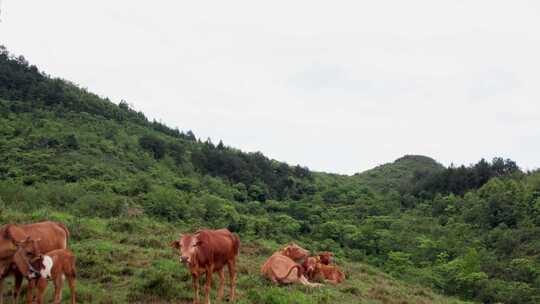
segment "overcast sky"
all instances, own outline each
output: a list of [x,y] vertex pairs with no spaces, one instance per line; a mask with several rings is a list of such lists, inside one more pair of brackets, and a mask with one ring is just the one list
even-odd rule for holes
[[116,102],[124,99],[148,116],[183,130],[192,129],[197,136],[249,151],[261,151],[269,157],[317,170],[349,174],[365,170],[407,154],[426,154],[445,164],[468,164],[497,156],[512,158],[525,169],[539,168],[540,142],[540,1],[444,1],[427,0],[391,1],[169,1],[99,0],[87,1],[1,0],[0,42],[15,54],[22,55],[49,74],[70,80]]

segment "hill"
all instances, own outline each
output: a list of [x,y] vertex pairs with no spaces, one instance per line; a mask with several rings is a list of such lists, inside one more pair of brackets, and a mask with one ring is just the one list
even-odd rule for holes
[[445,168],[430,157],[418,155],[406,155],[396,160],[392,163],[384,164],[363,172],[355,174],[356,179],[361,183],[378,190],[382,192],[386,192],[393,190],[404,191],[414,185],[417,180],[435,174],[444,170]]
[[[221,143],[200,140],[191,132],[171,129],[129,108],[125,101],[117,105],[65,81],[47,76],[20,57],[13,57],[3,48],[0,58],[0,223],[37,221],[43,219],[59,220],[67,224],[73,234],[71,246],[77,254],[80,273],[81,300],[94,303],[167,302],[185,303],[191,296],[187,274],[166,245],[181,231],[191,231],[203,227],[226,227],[240,235],[243,241],[239,287],[243,303],[459,303],[453,297],[481,302],[537,303],[540,296],[540,220],[540,174],[536,172],[523,173],[512,160],[480,161],[475,165],[445,168],[428,158],[411,155],[356,176],[346,176],[313,171],[267,158],[261,153],[245,153]],[[259,263],[281,244],[295,240],[312,251],[332,250],[337,254],[339,263],[349,274],[347,284],[310,291],[296,286],[277,289],[257,275]]]

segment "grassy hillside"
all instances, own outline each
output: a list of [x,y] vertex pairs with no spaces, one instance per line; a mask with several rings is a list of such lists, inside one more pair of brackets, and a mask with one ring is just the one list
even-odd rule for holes
[[[79,257],[81,300],[95,303],[186,302],[191,296],[187,274],[166,245],[181,231],[191,231],[204,227],[226,227],[240,235],[243,241],[239,280],[241,301],[248,303],[456,303],[451,297],[486,303],[538,303],[540,296],[540,172],[523,173],[512,160],[494,159],[467,166],[445,168],[425,156],[406,156],[394,162],[354,176],[323,173],[269,159],[261,153],[246,153],[220,143],[198,140],[192,132],[171,129],[129,108],[125,102],[116,105],[68,82],[47,76],[21,58],[15,58],[0,48],[0,223],[37,221],[43,219],[59,220],[67,224],[73,233],[72,247]],[[350,277],[343,286],[311,290],[300,287],[274,287],[257,275],[260,264],[275,248],[294,239],[313,251],[332,250]]]
[[[78,260],[78,292],[81,303],[154,303],[158,302],[183,303],[190,303],[192,297],[191,276],[179,262],[175,252],[166,245],[177,236],[177,232],[190,230],[194,228],[155,220],[144,216],[130,216],[126,214],[110,219],[87,217],[81,218],[69,214],[41,208],[30,212],[20,212],[3,208],[0,214],[0,222],[31,222],[46,219],[53,219],[67,223],[72,233],[72,241],[70,246],[76,253]],[[316,290],[301,286],[276,287],[259,275],[260,266],[266,258],[279,248],[279,244],[273,241],[245,239],[242,245],[238,268],[239,274],[238,287],[239,303],[449,303],[464,303],[460,301],[437,295],[427,288],[403,283],[374,268],[362,263],[352,263],[339,258],[339,263],[347,273],[347,282],[336,287],[330,285]],[[69,299],[67,289],[63,297],[66,304]],[[49,288],[49,300],[52,295],[52,288]]]

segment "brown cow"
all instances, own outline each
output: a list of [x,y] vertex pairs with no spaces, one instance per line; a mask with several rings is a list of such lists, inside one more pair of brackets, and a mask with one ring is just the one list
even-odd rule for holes
[[16,303],[20,295],[20,289],[23,277],[13,266],[12,259],[16,251],[16,244],[22,242],[29,236],[34,239],[41,239],[40,245],[41,249],[45,252],[51,251],[57,249],[65,249],[67,246],[67,241],[69,237],[69,232],[64,225],[56,222],[47,221],[38,223],[24,225],[8,224],[0,227],[0,304],[3,304],[3,295],[2,291],[4,278],[11,274],[15,274],[15,282],[13,298]]
[[301,265],[296,263],[295,260],[306,259],[310,252],[306,250],[294,243],[291,243],[275,253],[270,257],[267,260],[261,267],[261,274],[269,278],[272,282],[280,284],[299,282],[304,285],[312,287],[317,287],[322,285],[320,284],[314,284],[309,282],[303,274],[303,270]]
[[322,263],[320,255],[319,256],[311,257],[307,258],[303,266],[306,270],[306,274],[310,280],[319,279],[323,281],[328,282],[333,284],[337,284],[343,282],[345,278],[344,274],[337,266],[333,266],[327,265]]
[[320,262],[320,260],[319,256],[312,256],[306,258],[303,263],[302,266],[304,274],[309,281],[313,280],[315,268],[316,264]]
[[71,304],[76,304],[75,280],[76,274],[75,258],[72,252],[66,249],[56,249],[43,255],[39,248],[39,240],[33,240],[29,237],[25,240],[17,245],[18,249],[13,258],[14,263],[21,274],[28,279],[29,283],[28,285],[27,302],[29,304],[33,303],[33,287],[38,286],[38,291],[37,304],[43,304],[45,292],[48,280],[52,280],[55,289],[54,304],[61,304],[62,292],[65,278],[67,278],[71,293]]
[[230,278],[230,302],[234,301],[235,296],[236,276],[236,259],[239,252],[240,242],[239,238],[226,229],[218,230],[200,230],[193,234],[186,234],[180,235],[180,239],[174,241],[169,245],[179,251],[181,262],[188,267],[192,275],[193,285],[195,291],[195,295],[193,303],[199,303],[199,279],[201,274],[206,273],[205,296],[205,303],[210,304],[209,294],[211,289],[213,272],[219,272],[220,282],[217,295],[217,302],[219,303],[223,297],[224,281],[224,266],[227,265]]
[[303,264],[302,265],[304,273],[308,280],[313,280],[314,276],[315,267],[317,263],[320,263],[324,265],[328,265],[332,263],[334,255],[332,252],[321,252],[316,256],[312,256],[305,259]]
[[318,255],[320,259],[320,263],[325,264],[323,265],[328,265],[332,264],[334,255],[334,253],[325,251],[326,252],[320,252]]

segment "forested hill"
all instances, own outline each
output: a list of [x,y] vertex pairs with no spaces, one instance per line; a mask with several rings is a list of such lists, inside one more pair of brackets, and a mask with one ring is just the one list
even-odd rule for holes
[[[523,172],[513,160],[498,158],[469,165],[444,167],[429,157],[411,155],[353,176],[316,172],[267,158],[262,153],[246,153],[220,143],[197,139],[193,132],[177,130],[147,119],[144,114],[132,110],[125,101],[117,105],[66,81],[49,77],[20,57],[14,57],[0,48],[0,223],[51,219],[66,222],[73,234],[73,247],[79,259],[82,301],[107,303],[103,290],[113,290],[113,303],[189,300],[189,276],[175,260],[166,245],[179,232],[205,227],[226,227],[240,234],[244,244],[240,281],[240,293],[244,303],[403,303],[458,303],[453,300],[436,296],[429,289],[448,295],[485,303],[539,303],[540,296],[540,172]],[[347,285],[309,293],[300,288],[277,289],[258,277],[258,264],[263,256],[289,240],[295,240],[311,250],[330,250],[337,254],[339,262],[351,269]],[[389,273],[393,278],[383,276],[371,266]]]
[[[108,126],[96,129],[94,135],[102,136],[103,142],[116,140],[116,124],[123,126],[134,126],[135,130],[132,135],[139,135],[136,139],[137,148],[145,151],[155,160],[169,159],[174,162],[174,166],[186,173],[195,172],[200,174],[220,177],[234,185],[242,195],[255,199],[278,199],[297,198],[314,189],[309,189],[312,179],[311,173],[305,168],[298,166],[292,167],[284,163],[269,159],[260,153],[244,153],[236,149],[224,146],[220,141],[216,146],[209,139],[201,143],[191,131],[181,132],[177,129],[172,129],[159,122],[148,120],[143,113],[131,110],[124,100],[118,105],[78,87],[72,83],[59,79],[50,78],[31,65],[22,57],[12,57],[3,46],[0,50],[0,99],[17,102],[2,102],[2,113],[52,113],[59,119],[73,118],[77,115],[84,115],[82,123],[91,123],[98,122]],[[75,128],[70,132],[64,129],[56,138],[46,134],[41,138],[32,138],[32,142],[27,142],[25,148],[30,149],[36,147],[54,149],[58,152],[67,153],[78,145]],[[46,171],[33,172],[32,168],[23,168],[26,175],[33,173],[32,178],[47,180],[60,179],[78,180],[81,176],[63,176]],[[31,128],[17,129],[17,136],[31,135]]]
[[407,155],[396,160],[392,163],[387,163],[361,173],[354,174],[355,176],[360,182],[380,191],[385,192],[393,190],[403,191],[407,191],[418,179],[435,174],[444,170],[444,167],[433,159],[429,157],[418,155]]

